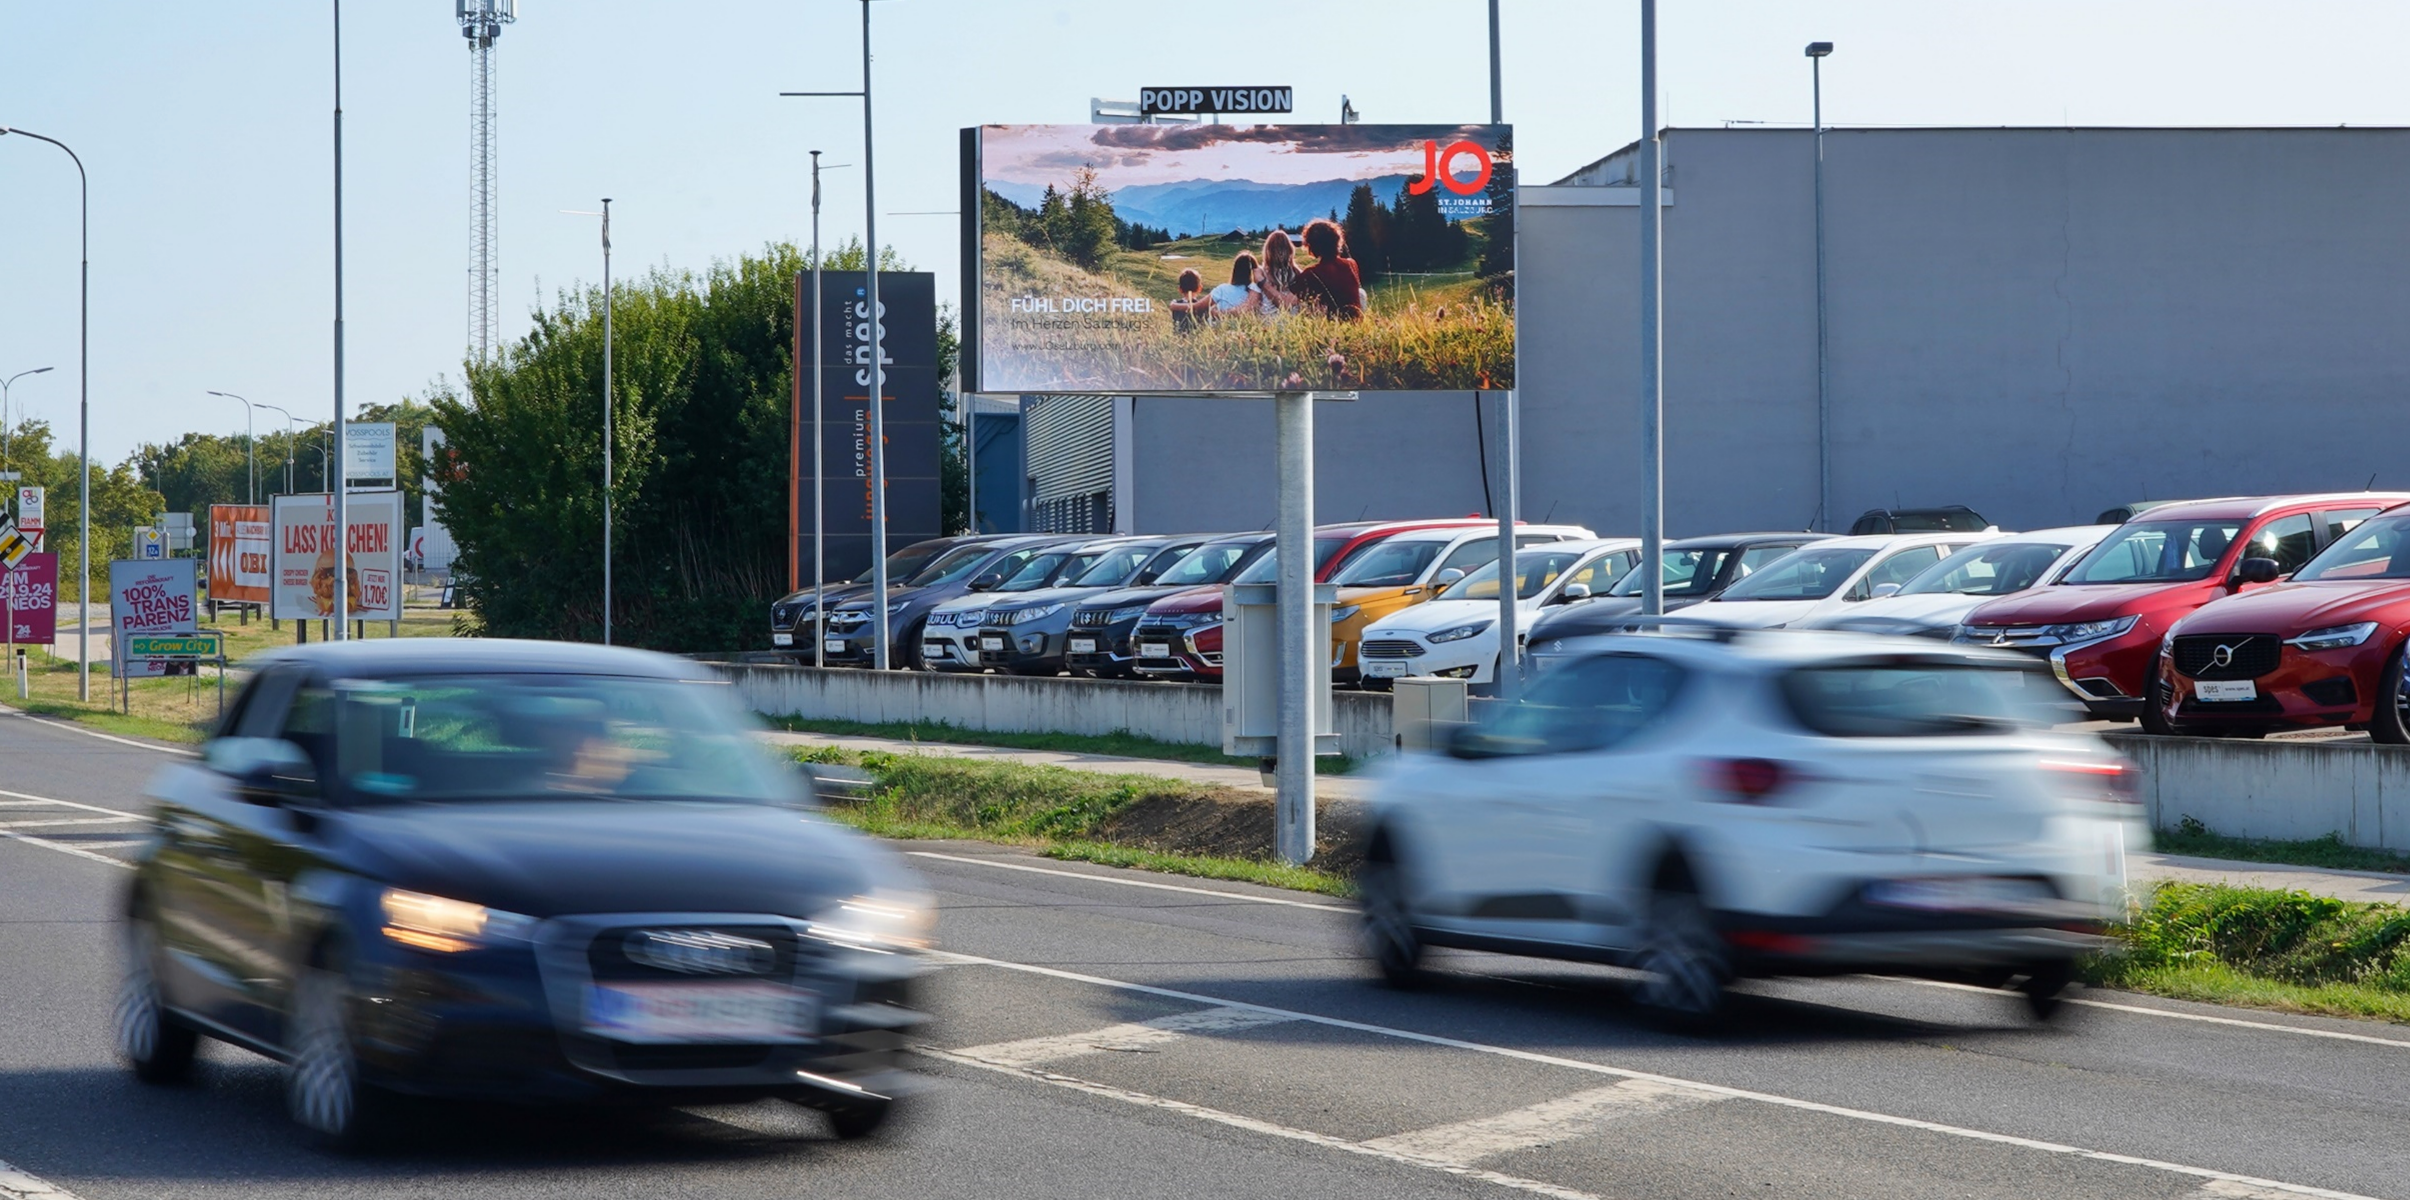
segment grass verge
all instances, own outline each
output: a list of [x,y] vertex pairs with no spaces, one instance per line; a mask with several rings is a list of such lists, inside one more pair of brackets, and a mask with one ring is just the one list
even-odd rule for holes
[[2210,831],[2197,819],[2185,816],[2174,830],[2160,830],[2153,835],[2155,853],[2337,869],[2410,873],[2410,857],[2385,850],[2344,845],[2340,834],[2331,833],[2320,838],[2301,840],[2279,840],[2232,837]]
[[1111,836],[1113,817],[1143,803],[1173,800],[1208,806],[1232,802],[1240,793],[1146,775],[1118,775],[1048,766],[976,761],[935,755],[867,753],[823,748],[796,752],[798,760],[860,767],[876,782],[867,799],[831,802],[830,815],[869,834],[900,839],[970,839],[1028,846],[1056,858],[1345,896],[1352,893],[1340,872],[1316,866],[1295,867],[1259,858],[1132,844]]
[[2410,911],[2398,905],[2343,901],[2292,891],[2174,883],[2160,885],[2135,919],[2117,931],[2119,947],[2086,963],[2089,983],[2210,1003],[2410,1023]]
[[[920,743],[966,745],[1163,760],[1254,769],[1259,760],[1225,755],[1213,746],[1170,742],[1124,731],[1103,735],[978,731],[939,722],[895,722],[877,723],[775,716],[768,723],[790,732],[869,737]],[[1316,759],[1317,774],[1346,776],[1362,765],[1357,760],[1328,755]]]

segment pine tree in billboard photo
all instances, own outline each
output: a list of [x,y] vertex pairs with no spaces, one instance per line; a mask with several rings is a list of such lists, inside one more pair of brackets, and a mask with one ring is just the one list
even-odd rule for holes
[[1513,387],[1514,346],[1511,135],[1505,126],[999,126],[981,130],[979,311],[981,387],[997,392],[1110,392],[1492,390]]

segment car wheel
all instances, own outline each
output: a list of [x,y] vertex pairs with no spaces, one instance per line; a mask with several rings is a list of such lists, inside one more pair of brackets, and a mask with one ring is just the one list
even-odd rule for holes
[[2026,1001],[2029,1012],[2036,1021],[2048,1021],[2059,1012],[2063,1004],[2064,993],[2073,980],[2072,963],[2066,959],[2033,965],[2016,987]]
[[1399,988],[1413,988],[1424,981],[1421,965],[1425,947],[1413,927],[1405,895],[1405,881],[1401,868],[1393,861],[1366,861],[1360,869],[1357,880],[1361,909],[1361,937],[1363,950],[1388,985]]
[[287,1072],[286,1090],[289,1115],[320,1147],[346,1153],[372,1149],[390,1121],[391,1098],[362,1079],[350,1026],[351,987],[337,964],[305,967],[296,983],[286,1036],[292,1059]]
[[2139,724],[2144,733],[2165,736],[2182,732],[2166,715],[2164,710],[2166,691],[2159,669],[2160,661],[2155,658],[2146,681],[2144,703],[2139,718]]
[[179,1082],[188,1077],[197,1051],[198,1033],[177,1021],[166,1009],[157,974],[158,938],[152,922],[139,917],[128,920],[125,938],[126,964],[116,1003],[114,1025],[116,1052],[142,1083],[163,1084]]
[[1729,956],[1703,900],[1694,891],[1659,891],[1652,896],[1634,964],[1645,975],[1635,992],[1636,1003],[1654,1016],[1680,1025],[1698,1026],[1708,1024],[1721,1015],[1727,1000],[1725,986],[1732,976]]
[[2410,679],[2405,678],[2406,657],[2410,657],[2410,642],[2394,653],[2381,677],[2379,694],[2368,730],[2373,741],[2393,745],[2410,744]]

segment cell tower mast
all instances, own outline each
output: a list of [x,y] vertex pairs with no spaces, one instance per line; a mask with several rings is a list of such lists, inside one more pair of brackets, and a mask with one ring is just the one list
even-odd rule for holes
[[472,128],[471,132],[472,224],[468,295],[468,350],[474,362],[488,362],[499,337],[499,314],[495,303],[497,231],[495,196],[495,120],[493,98],[493,50],[504,25],[515,22],[515,0],[456,0],[456,18],[471,53]]

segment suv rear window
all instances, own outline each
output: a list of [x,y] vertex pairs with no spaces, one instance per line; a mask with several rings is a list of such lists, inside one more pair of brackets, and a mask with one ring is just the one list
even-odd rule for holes
[[2048,725],[2068,718],[2060,692],[2039,667],[1975,665],[1964,661],[1899,659],[1807,667],[1786,672],[1777,687],[1792,716],[1809,730],[1831,737],[1898,737],[1962,735],[1996,732],[2019,726]]

